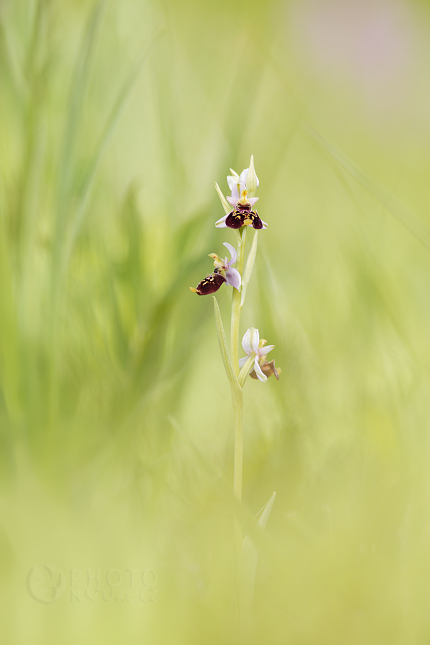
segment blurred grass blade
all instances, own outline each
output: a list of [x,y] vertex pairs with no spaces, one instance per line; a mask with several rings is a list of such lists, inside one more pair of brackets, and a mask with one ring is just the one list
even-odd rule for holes
[[241,300],[241,307],[243,307],[245,300],[247,287],[249,283],[252,273],[255,261],[257,249],[258,239],[258,232],[259,231],[255,230],[254,236],[250,251],[248,256],[247,261],[244,272],[242,277]]
[[18,421],[20,414],[19,394],[20,386],[19,361],[19,353],[17,332],[19,327],[17,323],[13,289],[12,273],[7,248],[5,224],[5,209],[1,190],[0,197],[0,383],[9,417],[13,420]]
[[401,203],[396,200],[386,189],[378,186],[367,177],[332,144],[324,137],[308,124],[304,124],[304,129],[325,151],[329,152],[342,168],[351,176],[370,194],[374,197],[390,212],[430,251],[430,230],[423,221]]
[[66,258],[68,259],[73,247],[74,242],[82,224],[88,205],[91,192],[97,172],[106,149],[112,137],[130,94],[135,85],[143,65],[157,42],[165,33],[165,29],[160,27],[138,57],[127,77],[118,95],[115,103],[109,116],[84,181],[79,202],[72,223],[72,228],[67,249]]
[[16,92],[20,96],[27,97],[28,93],[28,88],[27,81],[25,77],[24,65],[18,53],[16,40],[12,30],[5,19],[5,11],[0,3],[0,44],[4,50],[5,54],[5,63],[1,70],[3,75],[9,74]]
[[81,117],[86,89],[89,77],[97,32],[105,2],[99,1],[90,17],[78,59],[77,60],[70,98],[70,107],[64,134],[60,156],[59,169],[58,203],[56,241],[57,245],[61,243],[61,238],[63,230],[67,198],[72,179],[72,167],[74,156],[74,147],[77,136],[78,127]]
[[[244,630],[251,630],[251,622],[255,580],[258,561],[258,549],[247,534],[243,541],[238,570],[238,585],[239,607],[241,623]],[[276,492],[273,492],[272,496],[259,512],[256,517],[257,523],[261,529],[265,529],[275,500]]]
[[233,389],[236,390],[240,387],[234,372],[226,340],[225,333],[219,308],[216,297],[213,295],[214,303],[214,310],[219,346],[225,370],[228,378]]
[[271,497],[265,505],[261,508],[256,517],[258,525],[263,529],[265,529],[272,509],[273,507],[276,496],[276,492],[274,491]]
[[95,47],[96,36],[105,4],[103,0],[97,3],[89,19],[82,46],[76,63],[70,98],[70,107],[64,132],[60,155],[58,175],[57,196],[54,240],[52,252],[51,309],[50,324],[46,327],[47,339],[51,348],[49,361],[48,396],[49,405],[50,429],[48,433],[52,434],[55,426],[59,400],[59,387],[58,380],[55,376],[59,347],[59,333],[64,291],[63,286],[67,261],[65,252],[67,215],[70,206],[73,178],[74,162],[76,157],[74,148],[85,97],[86,90],[92,64],[92,58]]

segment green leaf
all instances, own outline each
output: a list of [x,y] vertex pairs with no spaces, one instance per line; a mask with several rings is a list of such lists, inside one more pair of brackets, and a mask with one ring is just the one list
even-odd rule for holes
[[238,377],[238,381],[241,388],[243,389],[246,379],[250,372],[255,360],[255,354],[250,355],[247,360],[241,369]]
[[215,187],[221,202],[223,206],[224,210],[227,215],[231,212],[232,208],[227,201],[218,184],[215,181]]
[[240,387],[234,372],[232,363],[226,340],[225,333],[219,308],[216,297],[213,295],[214,303],[214,310],[219,346],[225,370],[231,385],[234,390],[240,389]]

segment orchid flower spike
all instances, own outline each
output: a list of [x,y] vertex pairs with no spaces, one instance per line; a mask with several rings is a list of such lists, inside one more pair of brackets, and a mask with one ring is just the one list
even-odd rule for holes
[[213,273],[207,275],[205,279],[200,282],[197,288],[190,287],[191,290],[199,295],[207,295],[216,292],[221,286],[225,282],[229,285],[239,290],[241,285],[241,276],[238,270],[233,267],[237,259],[237,253],[233,246],[228,243],[223,243],[225,247],[229,250],[231,257],[230,262],[226,257],[223,261],[217,254],[213,253],[209,254],[209,257],[213,258],[215,268]]
[[274,374],[278,380],[280,371],[275,369],[274,361],[268,362],[266,356],[274,347],[274,345],[266,345],[266,340],[259,338],[259,330],[251,327],[245,334],[242,341],[242,345],[244,350],[247,355],[239,360],[239,367],[241,368],[245,363],[249,356],[255,355],[254,366],[250,373],[251,378],[258,378],[261,382],[266,382],[268,377]]
[[[259,199],[253,195],[260,184],[254,168],[253,157],[251,157],[250,167],[246,169],[239,175],[231,169],[232,175],[227,176],[227,182],[231,192],[231,196],[226,197],[227,202],[233,207],[232,211],[216,222],[215,226],[219,228],[223,228],[227,227],[237,229],[243,226],[251,225],[256,229],[265,229],[269,226],[260,219],[256,210],[252,210],[254,205]],[[252,195],[248,197],[248,194]]]

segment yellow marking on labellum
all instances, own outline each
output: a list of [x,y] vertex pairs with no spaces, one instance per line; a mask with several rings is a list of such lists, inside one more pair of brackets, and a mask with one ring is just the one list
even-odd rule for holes
[[192,292],[197,293],[197,289],[192,287],[190,287],[190,289]]

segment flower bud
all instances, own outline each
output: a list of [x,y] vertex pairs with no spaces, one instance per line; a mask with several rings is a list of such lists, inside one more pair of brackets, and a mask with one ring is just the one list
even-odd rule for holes
[[246,183],[246,187],[248,192],[248,197],[250,198],[254,197],[259,183],[255,170],[254,165],[254,159],[252,154],[251,156],[250,163],[247,175]]

